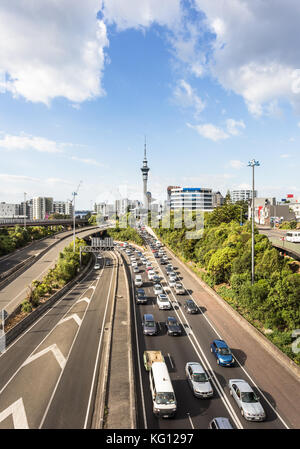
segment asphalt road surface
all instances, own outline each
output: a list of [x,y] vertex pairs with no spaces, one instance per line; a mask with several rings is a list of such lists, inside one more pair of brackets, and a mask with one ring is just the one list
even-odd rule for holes
[[102,261],[100,270],[91,270],[85,278],[51,308],[12,344],[0,358],[0,428],[67,428],[72,429],[89,428],[94,406],[97,376],[105,321],[109,315],[117,272],[114,255],[106,253],[104,257],[112,259],[114,265],[107,267]]
[[[271,356],[254,342],[256,348],[252,346],[252,350],[257,351],[258,370],[253,373],[251,363],[247,359],[247,353],[243,352],[242,342],[238,345],[232,347],[230,338],[224,338],[223,332],[224,324],[228,318],[224,316],[224,308],[221,315],[216,315],[213,323],[209,318],[206,308],[201,306],[198,300],[194,300],[200,307],[201,313],[194,315],[187,314],[183,308],[184,301],[192,295],[175,295],[172,288],[168,294],[173,304],[173,310],[167,311],[162,311],[158,309],[153,291],[152,283],[145,274],[145,265],[140,265],[146,294],[150,298],[147,305],[141,305],[134,304],[134,309],[137,343],[135,350],[136,356],[137,387],[139,410],[138,427],[156,429],[174,429],[207,428],[210,421],[215,417],[228,417],[235,428],[258,429],[275,429],[294,427],[300,427],[299,419],[300,415],[299,402],[299,382],[278,364],[277,369],[274,373],[280,372],[282,376],[274,379],[269,389],[265,387],[262,377],[272,377],[272,372],[265,376],[266,366]],[[148,374],[143,367],[143,350],[161,350],[165,358],[169,370],[177,401],[177,412],[174,419],[157,419],[152,412],[152,401],[150,393]],[[236,404],[229,393],[228,382],[230,378],[244,379],[252,386],[259,396],[267,416],[265,422],[249,422],[242,417]],[[210,399],[199,399],[194,397],[186,379],[184,370],[186,362],[197,361],[201,363],[211,378],[211,383],[214,390],[214,396]],[[219,367],[210,351],[210,344],[216,337],[225,339],[232,348],[235,358],[237,362],[233,368]],[[143,336],[141,322],[144,313],[152,313],[159,323],[160,331],[157,336]],[[175,337],[167,336],[165,322],[167,316],[175,316],[181,324],[183,335]],[[155,270],[162,278],[161,285],[166,285],[167,274],[163,265],[159,267],[148,246],[147,257],[152,263]],[[190,278],[178,267],[178,263],[168,253],[170,261],[176,269],[185,287],[190,289]],[[229,334],[235,335],[235,322],[229,318]],[[285,406],[281,409],[277,407],[276,398],[279,389],[279,398]],[[208,297],[207,293],[203,290],[202,295]],[[272,360],[273,365],[277,361]]]

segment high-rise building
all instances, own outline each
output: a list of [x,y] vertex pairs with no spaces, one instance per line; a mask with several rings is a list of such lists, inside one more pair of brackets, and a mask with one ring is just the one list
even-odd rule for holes
[[146,154],[146,143],[145,141],[144,150],[144,155],[143,164],[141,168],[143,180],[143,204],[145,209],[148,210],[149,210],[149,205],[147,187],[148,173],[150,169],[148,166]]
[[[234,203],[238,201],[248,201],[252,199],[252,190],[242,189],[238,189],[240,190],[233,190],[230,192],[231,202]],[[257,196],[257,192],[255,189],[254,194],[255,199]]]
[[212,204],[214,208],[222,206],[225,202],[225,198],[223,196],[220,192],[213,192],[212,203]]
[[72,218],[73,214],[73,206],[71,201],[53,201],[53,213],[58,213],[64,215],[70,215]]
[[18,204],[11,204],[3,202],[1,202],[0,205],[0,218],[17,218],[21,215],[22,215],[20,211],[20,205]]
[[49,197],[34,197],[33,200],[33,218],[34,220],[43,219],[47,218],[47,216],[53,213],[53,198]]
[[185,187],[181,188],[175,188],[171,189],[170,202],[170,210],[178,209],[195,210],[200,210],[209,212],[213,210],[212,198],[213,196],[212,189],[206,188],[194,188]]

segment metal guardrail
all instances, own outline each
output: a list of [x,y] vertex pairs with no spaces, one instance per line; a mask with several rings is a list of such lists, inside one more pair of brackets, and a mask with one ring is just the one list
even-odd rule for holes
[[[47,226],[57,225],[62,224],[60,225],[69,224],[73,224],[73,218],[69,218],[71,219],[48,219],[30,220],[26,220],[26,226],[38,226],[49,225]],[[23,225],[24,225],[24,219],[0,219],[0,227],[8,226]],[[88,219],[76,219],[75,222],[77,224],[86,224],[88,223]]]

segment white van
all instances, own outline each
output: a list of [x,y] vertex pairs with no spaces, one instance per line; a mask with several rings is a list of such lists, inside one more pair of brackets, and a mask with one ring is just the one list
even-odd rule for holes
[[135,286],[138,287],[142,287],[143,285],[143,281],[141,275],[136,275],[135,278]]
[[173,417],[177,409],[176,399],[171,380],[165,362],[153,362],[150,369],[149,374],[150,387],[153,403],[153,412],[156,416],[160,417],[165,418]]
[[298,231],[290,231],[286,233],[286,241],[292,242],[295,243],[300,243],[300,230]]

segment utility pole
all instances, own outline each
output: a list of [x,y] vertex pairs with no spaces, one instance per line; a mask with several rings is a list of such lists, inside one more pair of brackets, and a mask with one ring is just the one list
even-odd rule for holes
[[75,198],[77,194],[78,196],[78,191],[80,186],[82,182],[81,180],[80,183],[78,185],[76,192],[72,192],[73,198],[73,251],[75,254]]
[[255,166],[260,166],[260,163],[254,159],[250,161],[249,160],[248,166],[252,167],[252,218],[252,237],[251,266],[251,282],[253,286],[255,279],[254,254],[254,248],[255,244],[254,233],[254,220],[255,216],[254,212],[255,210],[254,191],[254,170]]

